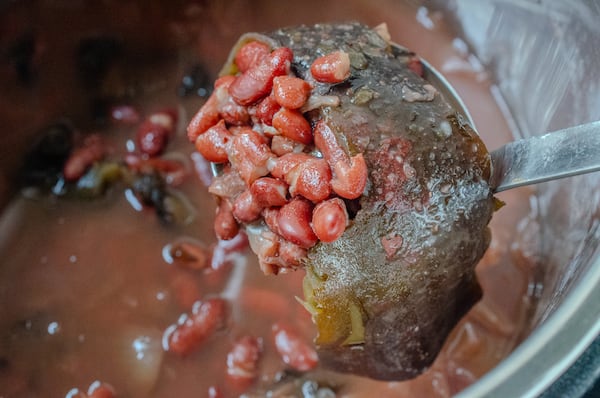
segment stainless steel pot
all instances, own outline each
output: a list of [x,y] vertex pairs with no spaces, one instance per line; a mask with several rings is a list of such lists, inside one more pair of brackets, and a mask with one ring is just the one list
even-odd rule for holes
[[[466,38],[482,61],[492,67],[500,89],[523,136],[537,135],[547,131],[600,119],[600,51],[596,44],[600,38],[600,30],[596,22],[600,12],[597,1],[518,1],[508,0],[490,1],[456,0],[450,7]],[[566,372],[600,333],[600,252],[599,245],[600,175],[591,175],[540,185],[537,189],[538,217],[542,242],[539,252],[544,268],[534,289],[539,299],[536,308],[529,321],[527,337],[504,361],[475,384],[461,393],[460,397],[506,397],[537,396],[547,389]],[[584,385],[573,385],[573,393],[582,393],[599,373],[597,358],[588,358],[597,368],[580,375]]]

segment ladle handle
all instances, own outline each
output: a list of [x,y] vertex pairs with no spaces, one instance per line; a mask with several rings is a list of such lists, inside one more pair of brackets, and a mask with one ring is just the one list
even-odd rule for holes
[[530,138],[509,143],[491,153],[492,171],[491,185],[494,192],[498,192],[513,188],[600,170],[600,120]]

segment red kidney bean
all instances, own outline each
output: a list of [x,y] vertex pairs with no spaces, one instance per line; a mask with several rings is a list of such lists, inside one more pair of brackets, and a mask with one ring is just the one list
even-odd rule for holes
[[336,51],[315,59],[310,68],[311,73],[315,80],[325,83],[333,83],[331,84],[339,83],[347,79],[350,74],[350,62],[348,54],[343,51]]
[[145,120],[140,126],[137,131],[136,139],[139,150],[150,157],[159,155],[164,151],[168,143],[170,132],[164,125],[153,123],[149,120]]
[[276,348],[282,359],[288,365],[298,371],[305,372],[315,368],[318,363],[318,357],[316,351],[295,332],[287,325],[279,322],[271,326]]
[[109,113],[112,121],[129,125],[136,124],[140,121],[141,117],[140,113],[134,106],[128,105],[116,105],[111,107]]
[[253,182],[250,188],[250,190],[257,203],[262,207],[266,207],[281,206],[287,203],[288,185],[286,182],[275,178],[267,177],[262,177]]
[[314,133],[315,145],[319,149],[330,166],[333,173],[331,184],[333,191],[338,195],[347,199],[355,199],[361,196],[365,189],[368,176],[368,171],[365,159],[361,153],[351,157],[341,148],[332,129],[324,121],[320,121],[315,126]]
[[316,205],[313,211],[312,220],[312,228],[319,240],[325,242],[332,242],[339,238],[344,232],[348,225],[349,219],[345,204],[340,198],[332,198]]
[[220,117],[224,119],[229,125],[247,125],[250,121],[250,117],[247,107],[237,104],[229,94],[226,87],[219,87],[217,95],[219,96],[220,100],[218,107]]
[[219,112],[217,107],[218,103],[213,91],[213,93],[198,111],[191,120],[187,128],[187,135],[190,142],[194,143],[199,135],[205,132],[209,128],[215,124],[220,120]]
[[238,234],[239,230],[239,225],[234,216],[231,202],[227,199],[222,199],[217,209],[217,212],[214,223],[214,227],[216,235],[219,239],[228,240],[234,238]]
[[283,108],[273,115],[272,125],[276,129],[284,136],[298,142],[307,145],[311,144],[313,141],[313,135],[310,124],[300,111]]
[[332,167],[334,176],[331,181],[331,186],[334,192],[340,196],[347,199],[356,199],[362,195],[366,186],[368,175],[367,164],[361,152],[349,159],[349,162],[343,161],[339,161]]
[[228,157],[233,167],[237,170],[244,181],[249,186],[258,178],[267,175],[269,172],[267,166],[268,161],[275,156],[265,142],[265,138],[258,133],[248,128],[234,136],[228,148]]
[[297,109],[303,106],[309,97],[312,89],[311,85],[303,79],[292,76],[279,76],[274,78],[273,83],[273,95],[278,104],[289,109]]
[[239,390],[245,390],[258,375],[258,363],[261,356],[262,348],[262,340],[251,336],[243,336],[235,341],[227,356],[227,374],[231,383]]
[[260,205],[253,195],[250,190],[244,190],[235,200],[233,204],[233,214],[236,219],[241,223],[249,223],[256,220],[260,217],[263,206]]
[[281,105],[276,101],[273,95],[268,95],[258,103],[255,109],[255,115],[258,120],[263,123],[271,127],[274,114],[281,109]]
[[314,133],[314,141],[315,145],[323,155],[330,165],[331,166],[339,161],[346,161],[350,157],[342,148],[338,142],[334,131],[323,121],[318,121],[315,126],[313,133]]
[[220,120],[218,123],[211,127],[203,133],[199,135],[195,142],[195,146],[198,152],[206,159],[212,162],[219,163],[223,163],[228,161],[228,157],[226,149],[228,143],[232,137],[232,135],[227,128],[224,120]]
[[88,398],[113,398],[117,396],[114,388],[110,384],[98,381],[94,381],[89,387],[87,392]]
[[281,179],[285,179],[285,177],[289,172],[291,170],[298,165],[304,162],[307,162],[314,157],[310,155],[305,153],[289,153],[280,157],[275,160],[274,165],[271,170],[271,175],[277,178]]
[[235,78],[229,88],[229,92],[236,102],[241,105],[251,105],[267,95],[271,92],[274,77],[287,74],[288,70],[293,58],[292,50],[284,46],[273,51],[268,55],[259,63],[245,72]]
[[292,196],[300,195],[314,202],[319,202],[329,197],[331,193],[331,189],[330,182],[332,177],[330,168],[326,160],[312,157],[306,161],[300,163],[289,171],[285,176],[285,180],[290,186],[289,191]]
[[194,143],[200,134],[204,133],[209,128],[214,125],[220,120],[219,107],[218,88],[224,85],[229,86],[235,78],[232,76],[223,76],[216,80],[214,84],[215,89],[208,99],[191,120],[187,127],[187,135],[189,140]]
[[307,200],[301,197],[297,197],[280,208],[277,219],[278,230],[281,236],[285,239],[304,248],[309,248],[315,245],[318,240],[310,225],[312,217],[312,204]]
[[253,41],[243,45],[238,51],[235,56],[234,61],[239,71],[243,73],[257,65],[271,52],[270,48],[267,44],[257,41]]
[[186,355],[196,350],[210,337],[219,329],[224,327],[226,319],[226,303],[223,299],[217,298],[213,298],[205,301],[196,303],[191,314],[179,324],[175,328],[168,337],[168,345],[169,351],[182,355]]
[[105,147],[100,136],[96,134],[92,134],[85,138],[83,146],[76,149],[69,156],[63,167],[63,175],[66,181],[75,181],[82,177],[91,165],[97,161],[101,160],[104,156],[106,151]]

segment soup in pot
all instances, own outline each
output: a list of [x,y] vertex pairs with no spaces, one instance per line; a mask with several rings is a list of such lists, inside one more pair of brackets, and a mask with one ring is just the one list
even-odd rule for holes
[[3,173],[15,193],[5,207],[0,224],[0,397],[102,397],[243,396],[357,397],[378,394],[385,396],[449,396],[465,388],[498,363],[519,343],[521,326],[533,302],[530,289],[537,266],[529,249],[535,242],[535,223],[526,188],[498,196],[508,204],[491,220],[492,243],[476,269],[484,297],[454,329],[433,366],[421,376],[406,382],[386,382],[333,372],[322,368],[312,342],[316,332],[308,313],[301,304],[303,271],[265,277],[243,233],[228,241],[216,240],[213,229],[216,205],[206,188],[212,179],[210,166],[187,141],[184,130],[194,112],[208,99],[216,74],[237,37],[245,31],[263,31],[284,25],[332,20],[358,19],[370,25],[387,22],[393,40],[412,49],[436,66],[458,90],[472,113],[482,139],[491,150],[512,138],[487,73],[438,13],[389,1],[375,7],[362,2],[308,2],[292,15],[280,16],[281,5],[266,0],[249,7],[243,2],[180,2],[173,3],[111,2],[104,4],[69,4],[61,2],[30,2],[8,6],[1,17],[3,62],[0,77],[3,93],[0,113],[6,126],[2,164],[18,174]]

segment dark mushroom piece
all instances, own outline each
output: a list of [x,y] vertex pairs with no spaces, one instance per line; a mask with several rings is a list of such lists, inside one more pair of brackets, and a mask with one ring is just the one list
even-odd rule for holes
[[[288,73],[312,84],[312,97],[337,98],[320,105],[301,109],[315,132],[315,140],[328,141],[348,159],[361,153],[368,169],[366,183],[356,198],[342,195],[351,220],[341,236],[331,242],[298,240],[307,253],[302,262],[306,270],[304,285],[304,306],[311,312],[318,331],[316,340],[320,361],[328,368],[384,380],[403,380],[417,376],[431,365],[451,330],[482,295],[473,270],[490,242],[488,225],[496,204],[488,183],[490,175],[490,157],[479,136],[465,120],[421,74],[420,62],[414,53],[391,43],[379,32],[357,23],[291,27],[261,35],[249,33],[240,39],[223,71],[223,75],[239,73],[234,62],[236,54],[243,44],[254,41],[267,44],[273,50],[289,48],[294,55]],[[350,66],[349,75],[333,82],[318,81],[311,66],[318,58],[336,52],[346,53]],[[242,221],[251,235],[257,227],[271,226],[264,212],[264,217],[252,222]],[[247,97],[242,104],[251,106],[258,101],[256,97]],[[316,142],[318,156],[329,157]],[[191,123],[192,138],[198,119]],[[333,179],[340,171],[332,166]]]

